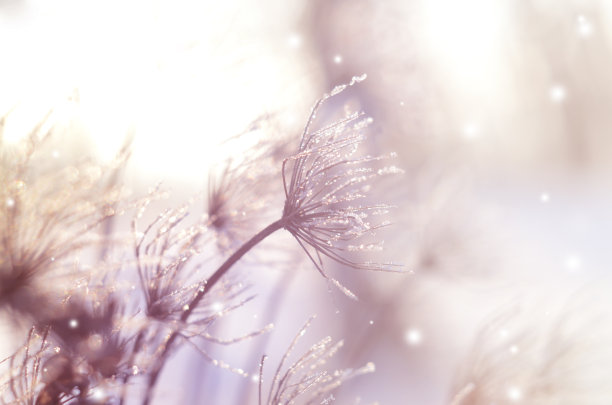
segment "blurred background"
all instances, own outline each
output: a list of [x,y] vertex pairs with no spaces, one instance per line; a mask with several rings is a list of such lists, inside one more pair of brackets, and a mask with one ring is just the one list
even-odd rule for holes
[[[610,356],[604,337],[612,336],[612,315],[608,313],[609,267],[612,262],[612,115],[609,110],[612,100],[612,3],[602,0],[531,1],[443,0],[337,0],[249,1],[131,0],[97,2],[69,0],[0,0],[0,112],[14,109],[5,129],[6,138],[16,140],[53,106],[56,120],[71,130],[58,157],[94,153],[103,161],[111,158],[129,133],[133,136],[133,153],[124,180],[137,196],[161,180],[172,189],[172,202],[181,203],[196,190],[206,190],[209,168],[248,153],[248,138],[241,147],[223,148],[223,141],[246,129],[258,117],[274,117],[274,130],[296,140],[313,104],[325,91],[366,72],[368,79],[351,89],[350,98],[373,119],[368,147],[374,155],[394,151],[405,174],[392,180],[376,199],[394,204],[393,227],[384,233],[386,258],[403,264],[409,274],[397,275],[336,270],[337,276],[360,297],[357,303],[331,291],[306,262],[299,265],[305,269],[287,275],[291,266],[260,267],[254,280],[257,303],[228,318],[218,331],[227,337],[248,331],[244,325],[274,322],[277,328],[262,342],[250,342],[238,348],[211,348],[211,352],[236,367],[255,373],[259,359],[248,354],[262,350],[278,359],[307,318],[316,313],[307,346],[327,334],[346,342],[333,364],[356,368],[372,360],[378,370],[343,385],[333,399],[336,403],[427,404],[547,403],[588,404],[611,403]],[[185,403],[240,403],[241,398],[255,399],[256,383],[245,392],[224,387],[241,385],[241,376],[206,371],[213,366],[184,357],[197,372],[167,376],[166,395],[185,395]],[[571,353],[559,364],[548,362],[551,335]],[[598,337],[595,344],[583,337],[585,331]],[[561,387],[578,394],[558,394]],[[563,334],[550,325],[564,324]]]

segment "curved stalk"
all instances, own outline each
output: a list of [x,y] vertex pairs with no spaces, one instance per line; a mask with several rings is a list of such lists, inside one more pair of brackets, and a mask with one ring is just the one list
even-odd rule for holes
[[[284,217],[279,220],[274,222],[259,232],[246,242],[227,259],[207,280],[204,289],[200,289],[181,316],[181,322],[185,322],[205,296],[233,265],[237,263],[242,257],[245,254],[267,237],[278,230],[284,228],[286,221]],[[170,335],[162,352],[151,372],[144,400],[142,405],[149,405],[153,397],[153,392],[168,355],[174,343],[179,336],[179,332],[175,331]]]

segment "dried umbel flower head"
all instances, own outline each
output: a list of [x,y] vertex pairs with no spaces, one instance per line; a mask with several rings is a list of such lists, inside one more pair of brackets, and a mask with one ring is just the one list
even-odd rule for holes
[[102,222],[116,213],[121,196],[121,189],[116,183],[116,175],[125,162],[128,154],[127,149],[123,149],[116,161],[106,166],[87,160],[71,163],[62,162],[55,158],[46,146],[53,134],[53,129],[46,116],[28,136],[15,145],[6,144],[0,135],[0,306],[7,307],[38,318],[47,315],[40,312],[48,309],[48,285],[43,286],[43,276],[55,275],[53,285],[59,288],[62,260],[84,247],[93,246],[102,238],[93,231]]
[[[223,251],[234,248],[245,241],[260,228],[273,221],[276,213],[269,208],[276,205],[279,193],[277,179],[280,161],[286,156],[287,142],[275,136],[275,132],[269,117],[262,117],[251,124],[247,130],[223,144],[236,156],[235,150],[240,150],[240,146],[234,144],[239,140],[252,145],[237,158],[232,157],[218,169],[212,169],[209,177],[207,202],[208,226],[215,231],[217,246]],[[268,135],[261,140],[261,133]]]
[[0,382],[0,403],[5,404],[16,404],[33,405],[37,403],[36,396],[41,380],[42,366],[43,356],[47,353],[48,345],[46,341],[46,334],[42,336],[37,335],[33,327],[28,334],[25,344],[15,353],[11,357],[0,362],[0,366],[4,367],[8,366],[8,370],[1,375]]
[[327,257],[340,264],[354,268],[373,270],[393,270],[396,266],[367,262],[358,262],[349,258],[345,252],[373,251],[382,249],[382,243],[364,243],[363,239],[389,223],[376,218],[388,212],[390,206],[386,204],[373,204],[366,200],[374,179],[384,175],[403,172],[395,166],[375,167],[374,163],[381,162],[385,157],[357,156],[358,146],[365,138],[364,131],[371,121],[361,113],[350,113],[338,121],[318,129],[314,128],[318,112],[325,101],[341,92],[348,87],[364,79],[366,75],[354,79],[347,85],[339,86],[317,102],[306,124],[297,153],[283,161],[283,182],[286,198],[282,217],[283,225],[295,238],[321,274],[343,290],[347,295],[352,296],[351,292],[327,275],[323,267],[322,257]]
[[[265,404],[270,405],[313,404],[319,404],[344,382],[357,376],[374,372],[375,368],[374,363],[369,363],[362,367],[355,369],[336,370],[332,372],[323,369],[327,362],[343,345],[343,341],[333,343],[331,337],[327,337],[313,345],[292,364],[285,369],[284,367],[300,338],[304,335],[314,318],[312,316],[294,338],[281,360],[275,372]],[[259,404],[262,405],[263,368],[266,355],[261,360],[260,367],[259,390]]]
[[497,235],[491,235],[485,231],[485,223],[488,227],[494,219],[488,209],[475,201],[468,201],[445,184],[440,184],[423,197],[419,196],[416,202],[412,204],[402,222],[410,232],[406,250],[406,258],[407,266],[425,276],[444,277],[459,281],[478,280],[482,281],[490,276],[492,264],[499,268],[497,254],[499,253]]
[[126,373],[127,340],[120,335],[119,325],[123,316],[123,308],[116,296],[105,294],[90,294],[82,296],[71,296],[69,300],[60,307],[55,315],[45,321],[45,327],[49,328],[51,337],[64,354],[68,354],[71,358],[80,359],[86,364],[90,372],[99,374],[103,378],[109,378]]
[[612,402],[612,380],[610,376],[610,365],[612,361],[610,317],[608,304],[605,308],[596,308],[602,302],[589,299],[590,304],[572,302],[561,310],[558,317],[544,311],[508,311],[489,322],[476,339],[473,349],[464,363],[453,389],[451,405],[488,405],[493,403],[503,405],[526,403],[538,405],[568,405],[581,404],[604,405]]
[[168,209],[162,212],[141,231],[138,229],[137,220],[141,218],[147,207],[159,194],[159,190],[152,190],[148,198],[144,199],[131,223],[135,239],[135,250],[137,270],[141,289],[144,296],[146,313],[148,317],[162,321],[168,321],[180,318],[184,306],[188,304],[193,291],[197,289],[203,260],[193,261],[201,252],[203,244],[201,241],[206,229],[204,225],[199,223],[193,225],[183,226],[189,214],[188,207],[194,203],[191,201],[177,209]]
[[[316,114],[325,101],[339,94],[348,87],[365,79],[365,75],[351,79],[349,84],[336,87],[316,103],[305,126],[297,153],[284,160],[282,164],[282,174],[285,196],[285,202],[281,218],[267,226],[239,247],[206,281],[206,287],[197,293],[188,307],[195,307],[213,286],[251,249],[274,232],[284,228],[292,234],[320,273],[349,297],[356,298],[354,294],[335,279],[328,276],[323,267],[323,257],[327,257],[338,263],[355,268],[383,271],[396,271],[397,265],[352,261],[346,253],[354,254],[360,251],[380,250],[382,242],[369,244],[363,243],[363,238],[369,236],[388,222],[371,222],[369,218],[385,214],[390,207],[385,204],[370,204],[364,201],[374,178],[388,174],[402,173],[394,166],[376,168],[369,165],[381,161],[384,157],[353,157],[364,138],[363,131],[370,121],[358,112],[321,129],[313,129]],[[182,315],[183,320],[189,317],[191,308]]]
[[214,240],[206,217],[197,219],[193,225],[185,224],[191,219],[189,208],[194,206],[197,199],[193,199],[179,208],[165,210],[146,226],[143,232],[138,231],[137,219],[141,217],[146,207],[158,192],[153,190],[151,195],[145,199],[132,223],[134,234],[137,271],[144,300],[146,318],[135,339],[131,363],[138,363],[142,370],[156,369],[159,365],[151,365],[151,359],[163,361],[170,355],[168,334],[191,345],[207,360],[220,367],[235,370],[225,363],[211,358],[202,347],[201,343],[232,344],[254,337],[270,329],[270,325],[247,335],[227,340],[216,338],[209,331],[210,326],[219,319],[252,300],[255,296],[244,296],[249,284],[235,278],[228,278],[217,284],[203,299],[194,302],[194,296],[204,291],[206,282],[202,281],[205,276],[203,272],[208,262],[207,252],[213,251]]
[[[233,307],[239,302],[243,303],[253,298],[240,298],[249,286],[239,280],[227,280],[216,288],[201,302],[194,306],[192,301],[195,294],[204,288],[205,268],[212,256],[207,256],[208,252],[213,251],[212,245],[216,239],[211,233],[208,218],[196,219],[195,223],[187,224],[190,217],[189,209],[195,205],[197,199],[192,199],[182,206],[175,209],[167,209],[150,222],[142,232],[138,230],[137,219],[141,217],[144,210],[158,192],[154,191],[143,203],[132,223],[135,240],[136,263],[140,285],[145,301],[145,313],[149,319],[166,323],[175,322],[183,323],[186,319],[180,320],[187,309],[200,325],[204,326],[225,313],[225,309]],[[188,325],[172,325],[182,328]]]
[[41,380],[45,385],[38,393],[36,399],[36,405],[51,405],[69,402],[75,402],[79,404],[90,404],[87,400],[90,382],[86,375],[77,371],[71,358],[63,354],[54,354],[47,358],[42,365],[42,376]]
[[10,358],[0,363],[8,363],[9,369],[0,382],[0,404],[45,405],[76,404],[83,405],[100,405],[108,403],[108,396],[100,389],[104,384],[97,374],[69,353],[64,353],[59,347],[54,345],[46,330],[39,336],[32,327],[23,346]]

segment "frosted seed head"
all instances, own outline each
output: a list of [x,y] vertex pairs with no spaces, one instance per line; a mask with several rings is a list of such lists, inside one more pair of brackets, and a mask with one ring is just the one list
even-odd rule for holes
[[[314,117],[323,102],[364,79],[366,75],[353,78],[350,83],[337,86],[316,105],[308,122],[298,150],[291,158],[286,160],[283,170],[283,178],[286,194],[283,216],[288,224],[287,229],[297,238],[319,272],[328,278],[320,262],[315,257],[326,257],[347,266],[377,270],[382,270],[382,266],[352,261],[347,252],[371,252],[379,250],[374,244],[361,241],[357,244],[349,243],[365,236],[373,236],[373,231],[387,224],[366,221],[370,212],[382,215],[387,212],[389,207],[382,205],[357,204],[358,201],[365,201],[372,189],[372,184],[378,176],[402,173],[402,170],[392,165],[381,168],[371,167],[384,157],[356,157],[359,144],[364,140],[363,131],[371,121],[361,113],[349,113],[343,118],[320,129],[314,128]],[[349,296],[355,296],[335,280],[331,282]]]

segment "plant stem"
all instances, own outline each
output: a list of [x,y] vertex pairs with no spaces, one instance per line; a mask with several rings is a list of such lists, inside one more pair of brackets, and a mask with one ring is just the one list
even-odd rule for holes
[[[189,317],[204,297],[232,266],[240,260],[244,254],[245,254],[267,237],[278,230],[284,228],[286,222],[285,218],[282,218],[274,222],[259,232],[246,242],[227,259],[206,281],[205,288],[199,290],[195,296],[181,316],[180,321],[185,322]],[[175,331],[170,335],[162,352],[150,374],[147,388],[143,405],[149,405],[153,397],[153,392],[155,388],[157,381],[165,363],[167,356],[175,341],[179,336],[179,332]]]
[[[136,354],[139,351],[144,340],[145,330],[141,329],[136,338],[135,343],[133,347],[132,353],[128,362],[128,366],[133,365]],[[133,375],[129,373],[125,373],[127,374],[123,377],[121,394],[120,396],[119,405],[124,405],[127,393],[129,380]]]
[[[268,302],[264,311],[266,315],[266,322],[269,323],[273,322],[277,317],[278,313],[282,307],[281,303],[283,302],[285,295],[289,290],[289,285],[295,278],[295,272],[287,272],[281,280],[276,285]],[[260,354],[266,350],[271,334],[266,334],[257,340],[256,348],[252,351],[255,361],[251,361],[247,364],[255,364]],[[239,403],[244,404],[251,402],[247,399],[250,398],[252,385],[248,384],[243,384],[239,397]],[[259,388],[261,392],[261,386]]]

